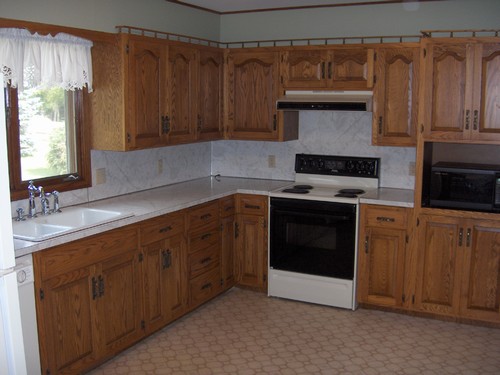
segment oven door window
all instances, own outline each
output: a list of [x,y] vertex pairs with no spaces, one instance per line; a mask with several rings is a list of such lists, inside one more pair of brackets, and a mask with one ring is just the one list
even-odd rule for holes
[[300,201],[300,207],[291,206],[287,207],[271,207],[271,243],[270,264],[272,268],[286,271],[352,280],[354,275],[356,216],[356,205],[320,202],[319,205],[310,201],[311,206],[307,208],[302,207],[304,201]]

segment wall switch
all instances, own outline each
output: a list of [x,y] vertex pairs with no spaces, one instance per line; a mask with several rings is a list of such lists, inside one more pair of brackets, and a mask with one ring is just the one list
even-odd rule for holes
[[409,176],[415,176],[415,171],[416,165],[415,167],[415,162],[410,162],[409,164],[409,168],[408,170]]
[[163,173],[163,160],[161,159],[159,159],[157,164],[157,168],[158,172],[159,175]]
[[104,168],[97,168],[95,172],[95,184],[97,185],[106,183],[106,169]]
[[268,158],[268,167],[271,168],[275,168],[276,166],[276,156],[274,155],[269,155]]

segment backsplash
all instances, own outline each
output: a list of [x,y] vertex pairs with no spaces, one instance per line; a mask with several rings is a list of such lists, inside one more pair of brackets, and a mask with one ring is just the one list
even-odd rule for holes
[[[295,153],[326,154],[352,156],[381,157],[381,176],[380,185],[384,187],[404,188],[413,189],[415,178],[409,174],[410,164],[415,162],[416,154],[415,148],[389,147],[371,146],[371,130],[372,112],[338,112],[316,111],[302,111],[299,118],[299,140],[281,143],[275,142],[223,141],[212,142],[212,174],[219,174],[227,176],[293,180],[295,176],[294,167]],[[275,156],[276,168],[269,168],[269,155]]]

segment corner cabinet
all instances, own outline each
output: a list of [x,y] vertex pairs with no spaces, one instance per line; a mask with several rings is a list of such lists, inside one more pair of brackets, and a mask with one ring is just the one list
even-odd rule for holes
[[420,57],[420,49],[418,45],[414,47],[403,47],[381,48],[376,51],[375,60],[375,82],[373,92],[373,113],[372,144],[380,146],[416,146],[416,132],[418,116],[418,105]]
[[[276,102],[281,92],[279,68],[279,52],[274,51],[230,50],[227,55],[225,86],[226,93],[225,118],[226,134],[229,139],[284,141],[298,138],[298,112],[277,112],[276,107]],[[285,122],[285,116],[290,117]]]
[[424,108],[420,122],[423,126],[424,136],[428,139],[470,141],[500,141],[500,109],[497,88],[500,84],[500,40],[496,38],[483,39],[477,38],[463,42],[453,40],[434,40],[430,38],[423,41],[424,82],[421,100]]

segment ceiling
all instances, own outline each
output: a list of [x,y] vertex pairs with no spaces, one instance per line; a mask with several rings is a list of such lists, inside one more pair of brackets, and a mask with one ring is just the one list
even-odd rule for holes
[[214,13],[223,14],[243,13],[276,10],[283,10],[326,7],[330,7],[349,6],[373,4],[374,5],[396,3],[408,3],[403,5],[411,7],[418,7],[418,1],[441,1],[439,0],[168,0],[166,1],[209,11]]

